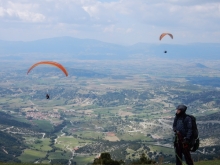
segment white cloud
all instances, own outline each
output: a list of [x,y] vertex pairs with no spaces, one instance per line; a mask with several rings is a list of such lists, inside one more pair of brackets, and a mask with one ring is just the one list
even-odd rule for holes
[[95,17],[95,13],[96,15],[98,13],[96,8],[92,6],[85,6],[81,7],[92,17]]
[[43,14],[36,12],[32,12],[32,10],[37,8],[39,6],[36,4],[28,4],[14,3],[10,1],[6,2],[8,3],[1,4],[2,6],[0,8],[0,17],[2,17],[5,21],[13,19],[16,21],[20,20],[26,22],[43,22],[45,20],[45,16]]
[[[12,38],[18,40],[20,39],[27,40],[35,39],[41,37],[47,37],[67,35],[83,38],[93,38],[113,42],[129,43],[142,42],[158,42],[158,35],[164,31],[170,31],[180,36],[175,38],[177,43],[186,42],[196,42],[200,41],[207,42],[220,42],[219,38],[220,20],[220,4],[219,0],[133,0],[39,0],[35,1],[31,0],[0,0],[0,27],[2,39]],[[19,31],[20,35],[13,35],[17,38],[10,37],[11,29],[15,31]],[[28,32],[33,34],[26,37],[22,36],[22,33],[26,33]],[[202,32],[204,36],[200,38]],[[189,36],[192,38],[187,38],[184,36]]]
[[131,33],[132,32],[132,28],[128,28],[127,30],[126,28],[126,33]]
[[114,32],[115,30],[115,25],[112,25],[104,28],[104,32]]

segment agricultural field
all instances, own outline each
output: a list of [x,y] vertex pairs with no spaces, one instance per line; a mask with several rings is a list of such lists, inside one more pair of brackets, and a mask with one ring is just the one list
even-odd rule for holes
[[33,162],[37,160],[37,159],[44,158],[46,156],[46,152],[33,150],[29,149],[26,149],[24,152],[19,158],[22,162]]

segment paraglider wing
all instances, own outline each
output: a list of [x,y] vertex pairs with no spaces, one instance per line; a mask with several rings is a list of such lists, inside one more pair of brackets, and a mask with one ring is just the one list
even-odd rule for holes
[[169,35],[173,40],[173,35],[170,33],[163,33],[161,34],[159,39],[161,40],[164,36]]
[[27,74],[34,68],[39,65],[46,64],[47,65],[51,65],[56,67],[63,71],[63,72],[67,77],[68,75],[68,73],[66,69],[60,64],[56,62],[50,61],[40,61],[42,62],[38,62],[31,66],[27,72]]

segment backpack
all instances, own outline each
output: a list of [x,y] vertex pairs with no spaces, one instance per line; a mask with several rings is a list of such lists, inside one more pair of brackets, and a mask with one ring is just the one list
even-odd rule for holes
[[[196,122],[196,118],[192,115],[186,114],[186,116],[183,120],[183,124],[184,122],[184,121],[187,116],[191,118],[192,122],[192,134],[190,140],[190,151],[195,152],[199,147],[199,139],[197,126]],[[186,129],[185,123],[184,126]]]

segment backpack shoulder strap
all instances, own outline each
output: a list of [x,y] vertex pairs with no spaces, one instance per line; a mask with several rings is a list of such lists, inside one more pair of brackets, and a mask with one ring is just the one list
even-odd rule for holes
[[187,127],[185,123],[185,120],[187,116],[191,118],[191,116],[187,114],[185,114],[182,120],[182,122],[184,126],[185,130]]
[[187,116],[190,116],[187,114],[186,113],[182,119],[183,124],[184,123]]

